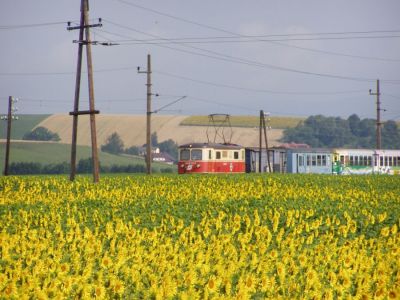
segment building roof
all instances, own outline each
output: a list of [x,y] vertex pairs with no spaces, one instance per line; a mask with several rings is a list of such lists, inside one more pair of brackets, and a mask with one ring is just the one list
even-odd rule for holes
[[210,148],[226,150],[239,150],[245,148],[241,146],[236,144],[232,144],[224,143],[226,144],[214,143],[192,143],[188,144],[180,145],[179,148]]
[[162,152],[164,153],[153,153],[152,155],[152,159],[154,160],[161,159],[159,158],[163,159],[164,162],[175,162],[175,160],[170,154],[166,153]]

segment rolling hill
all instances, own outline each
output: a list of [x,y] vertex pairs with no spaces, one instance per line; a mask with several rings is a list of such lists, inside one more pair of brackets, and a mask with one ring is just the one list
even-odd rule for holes
[[[140,146],[144,144],[146,139],[145,135],[146,131],[146,119],[144,115],[97,115],[96,119],[97,137],[99,146],[105,143],[108,137],[116,131],[123,141],[126,148],[132,146]],[[207,130],[206,123],[202,125],[182,125],[189,116],[157,115],[153,115],[152,120],[152,132],[156,132],[160,143],[170,138],[180,144],[195,142],[207,142]],[[37,125],[45,127],[59,135],[62,143],[71,143],[72,129],[72,117],[68,115],[58,114],[52,115],[45,119]],[[233,127],[233,133],[231,142],[247,146],[258,146],[258,128],[251,125],[246,127]],[[79,119],[77,144],[81,145],[90,145],[90,129],[88,116],[81,116]],[[282,136],[283,129],[270,129],[268,131],[269,145],[276,145]],[[211,127],[210,136],[213,140],[213,133]]]

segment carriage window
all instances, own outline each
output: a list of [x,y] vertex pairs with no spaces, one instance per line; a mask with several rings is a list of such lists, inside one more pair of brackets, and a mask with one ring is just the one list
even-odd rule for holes
[[321,155],[317,155],[317,166],[321,166],[322,164],[322,156]]
[[209,159],[212,159],[212,150],[209,150]]
[[400,166],[400,157],[397,157],[397,161],[396,166]]
[[299,156],[298,159],[298,165],[300,166],[304,166],[304,157],[303,156]]
[[380,157],[380,166],[384,166],[383,159],[383,157]]
[[221,152],[220,151],[216,151],[216,159],[221,159]]
[[350,156],[350,166],[354,165],[354,157],[352,156]]
[[316,155],[312,155],[312,166],[316,166]]
[[359,157],[358,156],[354,156],[354,165],[357,166],[359,165]]
[[309,155],[307,155],[307,166],[311,166],[311,156]]
[[238,151],[234,151],[234,159],[239,159],[239,152]]
[[222,151],[222,156],[223,158],[227,158],[228,156],[228,151]]
[[391,157],[388,157],[389,162],[389,166],[393,166],[393,157],[389,156]]
[[326,155],[322,155],[322,166],[326,166],[327,165],[327,161],[326,157],[328,157]]
[[192,150],[192,154],[191,156],[192,160],[202,160],[202,150],[198,150],[194,149]]
[[385,162],[384,166],[388,166],[388,157],[384,156],[386,157],[384,158]]
[[182,149],[180,152],[180,159],[183,160],[189,160],[190,158],[190,150],[188,149]]
[[368,166],[372,166],[372,157],[370,156],[368,156],[367,160],[367,164]]
[[340,159],[341,164],[344,164],[345,162],[345,158],[343,154],[342,156],[341,154]]

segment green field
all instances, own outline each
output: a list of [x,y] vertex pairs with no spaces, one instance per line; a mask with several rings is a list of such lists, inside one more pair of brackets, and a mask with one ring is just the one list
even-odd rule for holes
[[[22,138],[26,133],[30,131],[41,122],[45,119],[51,115],[18,115],[18,120],[13,120],[12,122],[11,135],[11,139],[22,139]],[[6,131],[7,121],[1,121],[0,124],[0,138],[5,139],[6,137]]]
[[[43,142],[12,142],[10,150],[10,164],[13,162],[33,162],[43,164],[56,164],[64,162],[70,162],[71,149],[71,145],[67,144]],[[101,166],[124,165],[145,165],[144,158],[133,156],[125,156],[115,155],[103,152],[99,152],[99,158]],[[87,146],[77,146],[77,161],[91,157],[91,148]],[[3,141],[0,145],[0,167],[2,171],[4,168],[5,144]],[[163,168],[168,168],[168,165],[159,163],[154,163],[153,165],[156,169]]]
[[[275,129],[281,129],[292,128],[296,126],[300,122],[306,119],[301,117],[295,117],[277,116],[275,117],[268,117],[267,125]],[[259,116],[230,116],[230,122],[232,127],[259,127]],[[209,126],[209,116],[190,116],[181,122],[180,125],[187,126]]]

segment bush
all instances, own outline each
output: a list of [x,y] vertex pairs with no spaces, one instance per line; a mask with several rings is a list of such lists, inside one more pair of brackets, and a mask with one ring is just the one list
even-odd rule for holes
[[38,127],[31,131],[29,132],[24,135],[22,139],[25,140],[48,141],[59,141],[61,140],[58,134],[51,131],[44,127]]
[[135,146],[132,146],[130,147],[126,149],[125,148],[125,153],[131,155],[139,155],[139,147]]
[[[66,174],[70,173],[70,163],[66,162],[58,164],[53,164],[43,165],[39,163],[31,162],[14,162],[10,164],[9,173],[12,175],[55,174]],[[146,173],[146,166],[141,164],[129,165],[124,165],[100,166],[100,173]],[[92,160],[93,159],[89,158],[79,160],[76,172],[82,174],[88,174],[92,173]],[[173,168],[162,168],[160,169],[152,168],[152,173],[174,173]]]
[[122,140],[119,135],[115,132],[114,133],[110,135],[107,139],[106,144],[102,145],[101,147],[101,151],[106,152],[113,154],[118,154],[123,153],[124,149],[124,144]]

